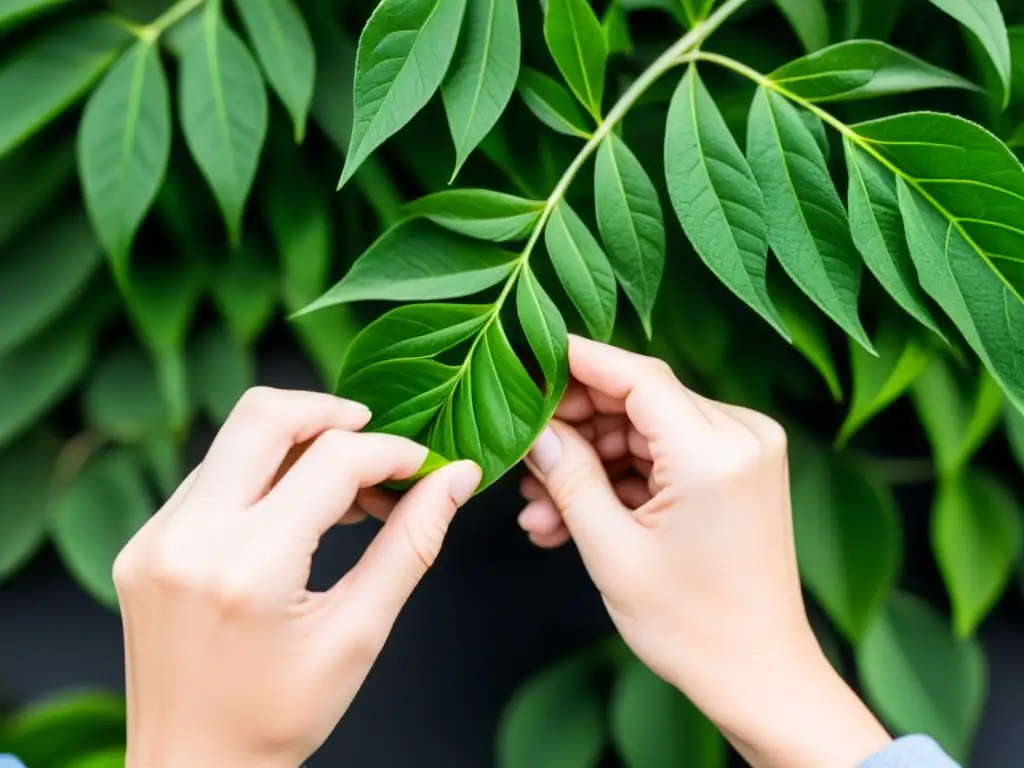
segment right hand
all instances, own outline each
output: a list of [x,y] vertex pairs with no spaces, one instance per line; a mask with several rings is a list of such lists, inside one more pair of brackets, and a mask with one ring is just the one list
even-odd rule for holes
[[573,539],[625,642],[656,673],[679,688],[716,723],[753,765],[793,768],[852,768],[891,739],[829,666],[810,627],[801,595],[790,508],[786,438],[782,427],[762,413],[705,399],[684,387],[664,362],[573,336],[569,342],[570,369],[574,380],[551,424],[538,439],[526,462],[533,475],[523,480],[522,491],[529,503],[518,519],[537,546],[554,547]]

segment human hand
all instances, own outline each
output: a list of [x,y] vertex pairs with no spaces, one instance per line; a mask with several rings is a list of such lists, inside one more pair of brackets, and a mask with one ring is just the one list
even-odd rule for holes
[[684,387],[664,362],[572,336],[569,353],[572,383],[550,426],[537,441],[526,462],[532,473],[521,484],[528,503],[518,519],[536,545],[553,548],[573,539],[624,640],[653,671],[685,692],[720,728],[755,767],[853,768],[891,739],[828,664],[809,625],[801,595],[791,519],[785,431],[764,414],[706,399]]
[[124,623],[128,704],[128,768],[296,768],[326,739],[349,705],[379,653],[402,606],[438,554],[450,520],[480,483],[480,469],[470,461],[451,464],[422,479],[399,501],[357,565],[326,593],[307,591],[311,560],[322,535],[335,524],[365,517],[356,505],[381,481],[409,478],[421,467],[427,449],[397,436],[358,433],[371,417],[363,406],[323,394],[256,388],[242,398],[215,439],[205,459],[165,505],[126,546],[115,562],[114,573]]

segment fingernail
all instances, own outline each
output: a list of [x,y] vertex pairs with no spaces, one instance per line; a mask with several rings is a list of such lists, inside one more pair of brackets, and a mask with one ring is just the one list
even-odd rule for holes
[[547,426],[536,440],[529,454],[531,460],[540,472],[545,474],[552,469],[562,454],[562,446],[560,438]]
[[453,501],[460,507],[468,501],[479,486],[482,476],[480,468],[474,462],[460,462],[461,467],[450,480],[449,493]]

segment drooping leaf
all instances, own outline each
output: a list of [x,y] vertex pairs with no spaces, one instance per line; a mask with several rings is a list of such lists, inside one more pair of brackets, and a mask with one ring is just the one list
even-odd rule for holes
[[163,181],[170,155],[171,141],[170,97],[156,42],[140,41],[130,48],[113,66],[89,98],[84,111],[77,139],[78,164],[85,203],[96,233],[120,279],[127,276],[127,261],[137,230],[152,204]]
[[442,84],[442,96],[456,152],[456,160],[453,179],[471,152],[491,130],[511,99],[519,75],[521,47],[517,0],[467,0],[466,17],[462,27],[461,39],[450,68]]
[[588,126],[588,119],[568,91],[560,84],[543,73],[528,67],[523,67],[520,73],[517,89],[524,102],[540,121],[557,132],[582,138],[589,138],[591,130]]
[[212,285],[213,298],[233,335],[244,346],[251,345],[265,329],[273,317],[280,294],[279,276],[272,262],[262,250],[253,246],[244,246],[227,254],[223,261],[215,268]]
[[134,346],[123,346],[105,355],[96,367],[84,389],[82,405],[84,418],[89,427],[98,433],[124,443],[138,442],[152,434],[171,431],[172,424],[169,413],[161,394],[153,364],[141,349]]
[[793,345],[821,375],[827,385],[834,400],[839,403],[843,398],[843,391],[829,341],[815,308],[805,296],[783,280],[773,281],[772,297],[782,324],[787,330]]
[[197,405],[202,408],[215,424],[223,423],[244,392],[255,383],[255,363],[250,349],[246,348],[225,326],[217,324],[206,327],[192,340],[189,350],[189,371],[191,392]]
[[32,766],[65,766],[76,757],[85,752],[123,746],[126,741],[126,704],[122,696],[104,692],[83,690],[74,692],[62,692],[29,705],[9,720],[3,733],[4,747]]
[[776,93],[761,87],[755,97],[750,114],[747,142],[747,157],[767,204],[769,242],[788,275],[821,309],[855,340],[871,352],[871,344],[860,322],[857,305],[860,286],[860,262],[851,238],[847,214],[833,184],[820,149],[794,107]]
[[774,0],[775,4],[787,19],[792,27],[805,50],[809,52],[816,51],[828,45],[830,38],[830,29],[828,11],[823,0]]
[[950,632],[947,622],[923,601],[906,594],[897,593],[890,598],[886,611],[877,617],[855,650],[860,677],[868,700],[889,726],[901,734],[928,733],[958,762],[963,762],[966,757],[981,714],[987,682],[987,668],[982,649],[974,639],[956,639]]
[[657,676],[634,657],[621,669],[612,690],[610,708],[610,727],[614,745],[626,768],[724,768],[726,759],[725,741],[716,728],[681,692]]
[[59,115],[85,93],[116,58],[121,47],[130,37],[126,30],[109,17],[93,16],[60,24],[18,50],[0,69],[0,105],[0,157],[7,154]]
[[315,55],[311,35],[301,12],[292,0],[238,0],[235,4],[247,34],[251,41],[270,86],[278,95],[292,117],[295,141],[301,144],[305,135],[307,117],[313,96],[316,73]]
[[787,92],[809,101],[822,103],[870,98],[940,88],[953,88],[979,91],[978,86],[953,73],[934,66],[912,55],[881,41],[869,40],[851,40],[831,46],[790,62],[771,73],[768,77]]
[[72,1],[70,0],[7,0],[0,10],[0,30],[18,25],[28,19],[54,9]]
[[33,556],[47,538],[47,515],[51,479],[58,453],[56,445],[50,441],[27,439],[0,453],[0,542],[0,581],[14,574]]
[[179,93],[182,126],[187,145],[212,190],[224,217],[231,243],[236,246],[240,243],[243,211],[255,176],[267,129],[268,117],[267,96],[259,69],[245,45],[222,19],[218,3],[209,3],[203,12],[199,29],[188,37],[182,54]]
[[547,294],[528,264],[523,268],[517,286],[517,310],[520,322],[545,378],[545,418],[541,420],[544,424],[557,406],[568,384],[568,340],[565,322],[554,303]]
[[7,248],[15,236],[26,232],[29,225],[40,219],[46,209],[69,184],[74,176],[74,154],[71,141],[54,144],[48,143],[38,151],[33,147],[24,147],[0,160],[0,247]]
[[749,166],[695,68],[691,68],[681,81],[672,99],[667,120],[665,143],[665,169],[669,195],[682,227],[701,258],[724,284],[784,336],[788,336],[768,295],[765,278],[768,244],[765,203]]
[[499,282],[510,274],[517,260],[517,255],[489,244],[472,241],[422,220],[413,219],[385,232],[370,248],[359,257],[343,279],[318,299],[301,310],[300,315],[334,304],[374,299],[396,301],[428,300],[466,296],[478,292]]
[[408,213],[424,217],[445,228],[473,238],[495,242],[512,241],[527,238],[545,206],[544,201],[531,200],[504,193],[481,189],[452,189],[431,194],[409,203],[405,208]]
[[65,565],[80,585],[102,604],[117,611],[118,601],[111,574],[114,560],[122,548],[155,511],[155,504],[145,484],[138,458],[126,450],[117,449],[92,457],[82,468],[55,502],[52,524],[53,540]]
[[310,30],[313,40],[316,67],[314,93],[310,111],[315,121],[331,142],[343,154],[349,146],[354,112],[354,78],[357,43],[341,26],[333,13],[327,12],[322,6],[317,13],[307,5],[307,12],[314,11],[310,16]]
[[602,19],[602,26],[604,30],[609,55],[623,54],[628,55],[633,54],[634,48],[628,20],[628,14],[620,1],[614,0],[607,8]]
[[565,201],[560,201],[552,211],[544,230],[546,247],[557,274],[566,292],[584,320],[591,334],[598,340],[607,341],[610,337],[615,321],[617,295],[615,273],[600,245],[587,226]]
[[551,55],[570,88],[584,106],[596,119],[600,120],[605,80],[605,69],[608,52],[604,32],[588,0],[549,0],[544,20],[544,35]]
[[360,35],[356,61],[353,128],[344,166],[338,186],[343,186],[368,156],[386,140],[404,126],[423,108],[440,85],[454,54],[465,7],[466,0],[384,0],[376,8]]
[[1015,565],[1020,557],[1024,531],[1024,515],[1012,492],[995,477],[977,470],[969,470],[964,474],[945,478],[939,484],[931,521],[932,547],[952,601],[955,633],[962,638],[971,635],[989,612],[1009,582]]
[[1001,102],[1004,110],[1009,101],[1011,74],[1011,62],[1008,36],[1005,23],[998,0],[931,0],[932,4],[951,16],[977,37],[990,58],[999,76],[1002,86]]

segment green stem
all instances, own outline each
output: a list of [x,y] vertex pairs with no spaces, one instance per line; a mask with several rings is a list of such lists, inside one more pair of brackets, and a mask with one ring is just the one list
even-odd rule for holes
[[201,5],[206,0],[179,0],[174,5],[152,22],[141,29],[140,37],[147,40],[156,40],[167,30],[179,22],[186,16]]

